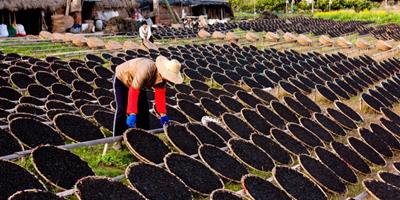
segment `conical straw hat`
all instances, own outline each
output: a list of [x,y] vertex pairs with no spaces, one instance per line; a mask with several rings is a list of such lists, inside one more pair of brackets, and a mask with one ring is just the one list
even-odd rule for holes
[[183,81],[183,77],[180,71],[181,71],[181,63],[175,59],[169,60],[166,57],[162,56],[158,56],[156,59],[156,64],[157,70],[161,75],[163,78],[173,83],[177,84],[181,84]]

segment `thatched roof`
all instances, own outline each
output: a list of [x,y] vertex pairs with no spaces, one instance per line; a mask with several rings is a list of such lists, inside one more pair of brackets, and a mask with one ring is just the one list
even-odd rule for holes
[[139,8],[140,6],[140,2],[139,4],[137,0],[103,0],[96,3],[100,8],[108,9],[115,8]]
[[14,11],[32,9],[33,9],[54,10],[58,8],[62,7],[66,5],[66,1],[64,0],[0,0],[0,10],[5,10]]
[[[59,8],[66,6],[66,0],[0,0],[0,10],[8,10],[13,11],[33,9],[40,9],[53,11]],[[101,8],[107,9],[124,8],[136,8],[140,7],[140,5],[137,0],[102,0],[95,3]]]
[[[176,5],[191,6],[208,5],[209,5],[228,6],[229,4],[228,0],[169,0],[170,5]],[[163,3],[161,0],[160,3]]]

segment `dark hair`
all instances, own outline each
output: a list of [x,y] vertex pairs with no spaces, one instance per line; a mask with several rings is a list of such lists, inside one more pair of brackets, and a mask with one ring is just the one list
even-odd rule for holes
[[147,25],[147,22],[146,21],[142,21],[141,24],[142,25]]

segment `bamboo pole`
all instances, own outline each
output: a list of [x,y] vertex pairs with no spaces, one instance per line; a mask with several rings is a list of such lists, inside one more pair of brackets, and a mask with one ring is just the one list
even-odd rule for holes
[[7,46],[22,45],[29,45],[34,44],[47,43],[52,41],[50,40],[29,40],[31,41],[26,41],[16,42],[12,41],[14,42],[0,42],[1,46]]
[[[113,137],[110,137],[94,140],[76,143],[63,145],[57,146],[60,148],[68,150],[83,147],[95,146],[96,145],[112,143],[120,141],[122,141],[123,137],[121,136],[117,136]],[[33,151],[31,150],[27,150],[23,151],[17,152],[16,153],[1,157],[0,158],[2,160],[12,160],[28,156]],[[161,129],[155,129],[149,130],[147,131],[154,134],[160,132],[164,130],[160,128]]]
[[169,14],[173,21],[174,24],[179,23],[179,22],[175,16],[175,15],[168,1],[169,0],[163,0],[164,3],[167,7]]
[[365,199],[368,195],[368,193],[364,191],[363,192],[359,194],[355,197],[353,198],[356,200],[361,200]]

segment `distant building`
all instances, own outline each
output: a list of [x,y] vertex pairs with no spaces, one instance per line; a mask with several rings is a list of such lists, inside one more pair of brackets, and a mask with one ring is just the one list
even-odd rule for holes
[[[233,12],[228,0],[168,0],[169,3],[174,13],[177,18],[181,18],[183,16],[194,16],[207,15],[209,19],[221,19],[228,18],[233,16]],[[158,0],[160,5],[159,12],[159,23],[166,25],[169,25],[173,22],[170,16],[166,5],[165,5],[163,0]],[[141,9],[144,13],[148,12],[152,13],[151,16],[155,16],[157,14],[153,12],[153,1],[151,0],[148,1],[144,0],[137,0],[141,5]]]
[[[51,30],[52,24],[51,15],[56,14],[65,15],[67,0],[0,0],[0,24],[12,24],[15,18],[18,24],[23,24],[27,33],[36,35],[47,26],[49,31]],[[118,15],[124,17],[131,17],[131,12],[134,8],[138,8],[140,4],[135,0],[82,0],[82,21],[96,19],[97,12],[108,11],[112,10],[118,12]],[[44,17],[41,16],[43,12]]]

